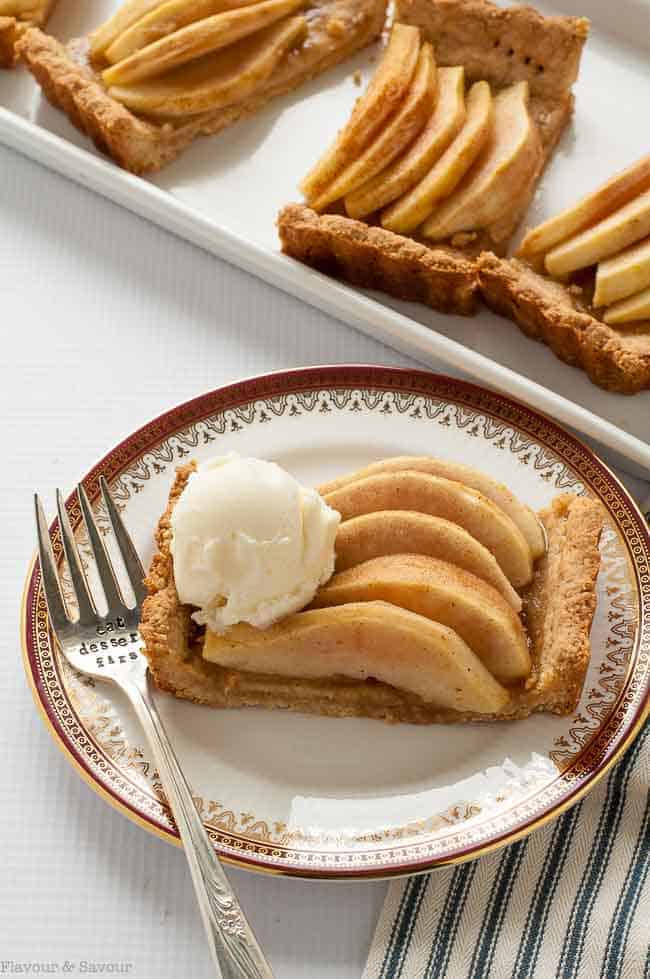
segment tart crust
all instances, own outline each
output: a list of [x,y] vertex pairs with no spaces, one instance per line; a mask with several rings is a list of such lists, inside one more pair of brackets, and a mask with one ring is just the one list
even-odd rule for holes
[[564,715],[576,709],[590,657],[589,635],[596,604],[596,582],[600,561],[598,544],[604,516],[599,503],[567,494],[557,497],[549,508],[540,513],[548,538],[548,553],[538,563],[534,579],[524,595],[524,606],[534,668],[524,686],[513,691],[511,703],[500,714],[479,714],[441,709],[399,689],[374,680],[356,681],[336,677],[320,680],[281,677],[227,669],[201,659],[202,640],[192,622],[191,607],[180,603],[176,592],[170,548],[172,510],[196,464],[192,463],[179,468],[155,536],[157,548],[146,583],[149,594],[144,603],[141,627],[151,672],[157,685],[180,698],[220,708],[259,706],[332,716],[353,716],[417,724],[512,720],[543,710]]
[[527,336],[544,341],[558,357],[569,364],[581,367],[595,384],[618,393],[633,394],[650,387],[650,322],[644,321],[619,330],[594,317],[569,288],[534,271],[530,266],[518,259],[503,260],[491,253],[483,253],[478,260],[478,274],[481,295],[488,306],[515,322]]
[[138,174],[157,170],[173,159],[198,136],[217,133],[234,122],[252,115],[271,99],[287,93],[342,61],[378,37],[384,24],[386,0],[315,0],[308,12],[308,34],[300,49],[283,60],[257,94],[236,105],[208,112],[175,126],[170,123],[159,124],[137,116],[108,94],[87,62],[88,42],[86,38],[77,39],[64,46],[52,37],[35,28],[28,29],[17,45],[18,52],[52,104],[62,109],[76,126],[92,138],[99,149],[108,154],[122,167]]
[[378,227],[372,227],[362,222],[338,215],[320,215],[304,205],[288,204],[279,214],[277,224],[283,251],[306,264],[336,278],[343,279],[361,287],[381,290],[397,298],[420,302],[444,312],[469,315],[475,311],[478,282],[476,264],[462,253],[450,248],[428,246]]

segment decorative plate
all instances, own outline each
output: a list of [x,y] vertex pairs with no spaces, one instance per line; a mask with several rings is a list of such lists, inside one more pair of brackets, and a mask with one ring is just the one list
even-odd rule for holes
[[[563,811],[586,792],[628,746],[645,718],[650,667],[650,539],[644,519],[618,480],[590,450],[550,420],[507,398],[461,381],[422,372],[363,366],[337,366],[293,370],[252,379],[201,396],[152,421],[112,450],[83,480],[102,526],[108,522],[99,502],[98,475],[105,474],[146,565],[152,555],[152,534],[178,463],[231,451],[273,459],[306,483],[317,483],[385,456],[427,453],[468,463],[496,476],[537,509],[559,492],[570,491],[599,498],[607,509],[591,662],[579,707],[572,717],[537,715],[516,723],[419,727],[356,719],[332,719],[261,710],[218,711],[158,695],[159,708],[195,793],[196,801],[217,851],[225,859],[252,869],[315,877],[375,877],[410,873],[468,859],[513,841]],[[89,784],[130,818],[167,840],[178,840],[148,748],[129,706],[113,687],[74,673],[53,645],[37,562],[30,569],[24,594],[23,631],[25,665],[37,703],[56,741]],[[83,552],[85,545],[76,495],[67,501]],[[56,521],[50,530],[57,557],[62,550]]]

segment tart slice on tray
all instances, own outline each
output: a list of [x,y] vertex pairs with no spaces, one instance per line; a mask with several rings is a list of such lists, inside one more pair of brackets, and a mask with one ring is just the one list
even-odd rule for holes
[[290,91],[335,65],[375,39],[383,28],[387,0],[160,0],[129,0],[89,37],[75,39],[65,46],[35,27],[26,30],[17,45],[19,54],[49,99],[121,166],[138,174],[156,170],[174,158],[198,136],[217,133],[229,125],[256,112],[270,99]]
[[157,685],[179,697],[220,708],[258,706],[337,716],[355,716],[410,723],[514,720],[538,711],[570,713],[579,700],[590,657],[589,633],[595,609],[602,513],[600,506],[584,496],[561,495],[538,515],[493,478],[461,464],[419,456],[389,459],[320,487],[318,492],[304,488],[274,464],[231,456],[179,468],[155,536],[157,549],[148,577],[142,624],[151,671]]
[[[485,0],[397,0],[391,37],[365,95],[356,103],[347,124],[300,185],[306,204],[287,205],[279,214],[278,225],[283,251],[307,264],[360,285],[384,290],[400,298],[424,302],[444,312],[472,313],[480,286],[475,257],[486,248],[503,255],[573,110],[571,87],[576,78],[589,23],[583,18],[542,16],[530,7],[499,8]],[[426,111],[414,112],[427,70]]]

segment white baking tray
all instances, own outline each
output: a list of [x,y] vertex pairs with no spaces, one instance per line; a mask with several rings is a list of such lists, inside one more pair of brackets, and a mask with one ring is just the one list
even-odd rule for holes
[[[650,469],[650,391],[628,397],[607,393],[592,385],[583,372],[562,363],[545,347],[526,338],[511,323],[484,310],[472,318],[441,315],[421,306],[358,290],[336,282],[281,255],[274,221],[282,204],[301,199],[295,186],[345,120],[359,91],[352,78],[356,68],[369,75],[371,48],[289,96],[274,101],[254,118],[234,126],[215,137],[199,140],[179,159],[150,179],[134,178],[100,155],[83,135],[43,99],[37,85],[25,71],[0,72],[0,141],[196,244],[428,365],[445,363],[530,404],[622,455],[646,472]],[[576,95],[576,115],[543,179],[527,218],[531,225],[562,208],[586,190],[650,150],[650,0],[584,0],[580,3],[567,0],[558,12],[589,15],[593,33],[585,48]],[[62,40],[85,32],[104,20],[120,0],[98,0],[92,3],[61,0],[48,28]],[[265,328],[259,323],[250,323],[251,330]],[[540,4],[543,13],[554,9]]]

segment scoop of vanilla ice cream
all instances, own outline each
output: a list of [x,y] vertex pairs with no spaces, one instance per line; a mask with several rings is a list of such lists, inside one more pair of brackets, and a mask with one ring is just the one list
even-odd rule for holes
[[317,589],[333,574],[335,559],[335,538],[341,515],[326,505],[316,491],[302,486],[277,464],[253,458],[244,458],[234,453],[202,463],[190,477],[171,514],[172,552],[176,589],[181,602],[198,607],[193,620],[218,633],[241,621],[263,628],[310,603]]

